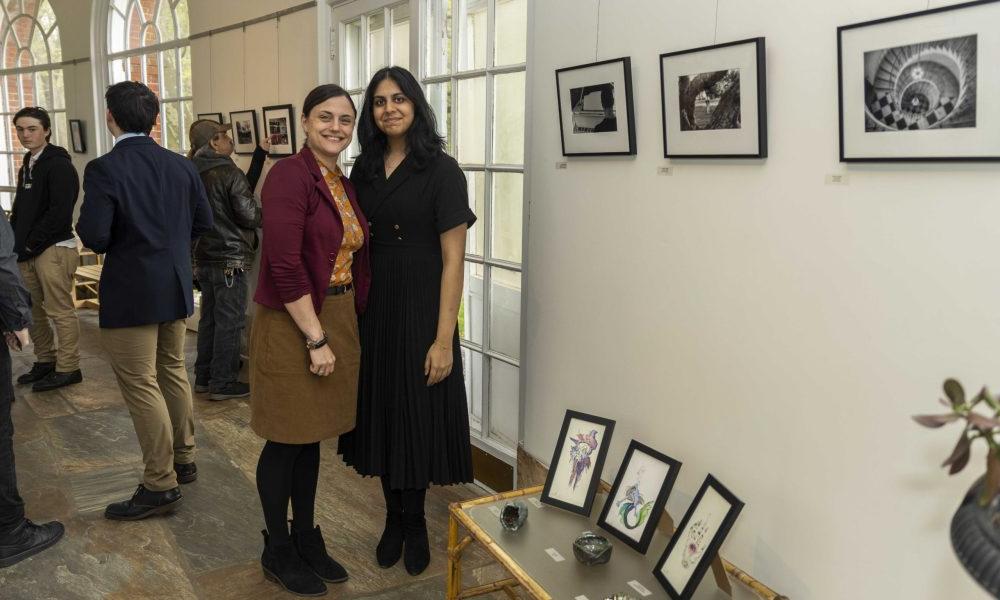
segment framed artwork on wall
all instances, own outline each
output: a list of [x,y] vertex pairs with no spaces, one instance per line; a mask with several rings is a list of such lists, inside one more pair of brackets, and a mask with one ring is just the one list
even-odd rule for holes
[[681,466],[680,462],[633,439],[629,446],[597,524],[640,553],[645,554],[651,541],[671,490],[678,475]]
[[259,134],[256,110],[252,109],[233,112],[229,113],[234,141],[234,151],[238,154],[252,154],[258,146]]
[[667,53],[660,55],[661,98],[664,152],[665,158],[766,158],[767,148],[765,38],[759,37],[739,41]]
[[702,485],[669,542],[663,554],[654,568],[654,575],[673,600],[690,600],[737,518],[744,504],[713,476],[708,475]]
[[594,500],[615,424],[613,420],[567,409],[540,500],[545,503],[589,517]]
[[589,64],[558,69],[556,74],[558,109],[563,156],[635,155],[636,149],[630,58],[624,57]]
[[76,119],[70,119],[69,122],[71,143],[73,152],[76,153],[86,153],[86,139],[82,120]]
[[198,120],[204,119],[208,119],[210,121],[214,121],[217,123],[222,123],[222,113],[213,113],[198,113]]
[[293,108],[291,104],[268,106],[262,109],[264,132],[269,137],[271,145],[270,156],[290,156],[296,152],[295,128],[293,118]]
[[837,31],[840,161],[845,162],[907,161],[1000,161],[1000,70],[988,67],[989,61],[1000,49],[1000,0],[981,0],[839,27]]

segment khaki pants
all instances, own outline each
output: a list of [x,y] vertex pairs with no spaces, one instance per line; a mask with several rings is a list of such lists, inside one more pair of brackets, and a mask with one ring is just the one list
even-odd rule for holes
[[[32,311],[33,325],[28,329],[35,346],[36,362],[55,363],[57,372],[66,373],[79,369],[79,323],[73,300],[74,274],[78,264],[78,250],[74,248],[51,246],[34,258],[18,263],[21,273],[32,299]],[[49,323],[49,318],[53,322],[58,340],[58,351],[56,347],[56,341]]]
[[102,345],[109,355],[121,391],[132,418],[145,463],[143,482],[146,488],[152,491],[166,491],[178,486],[173,464],[188,464],[194,461],[194,423],[191,392],[186,372],[184,350],[185,320],[177,320],[172,322],[125,328],[101,328]]

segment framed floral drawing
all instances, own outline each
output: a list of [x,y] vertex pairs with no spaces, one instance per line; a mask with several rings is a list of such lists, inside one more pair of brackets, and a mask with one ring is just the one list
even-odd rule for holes
[[680,462],[633,439],[629,446],[597,524],[640,553],[645,554],[651,541],[681,466]]
[[259,134],[256,110],[250,109],[236,112],[230,112],[230,120],[234,141],[234,151],[238,154],[252,154],[256,149],[258,145]]
[[1000,161],[1000,70],[989,66],[1000,49],[1000,0],[980,0],[838,27],[837,31],[840,158],[841,162],[956,161]]
[[676,530],[654,570],[654,575],[673,600],[690,600],[737,518],[744,504],[713,476],[708,475]]
[[567,409],[540,500],[545,503],[588,517],[591,511],[615,424],[613,420]]
[[556,70],[557,95],[562,148],[564,156],[591,156],[636,155],[636,138],[634,120],[630,58],[624,57],[583,65],[564,68]]

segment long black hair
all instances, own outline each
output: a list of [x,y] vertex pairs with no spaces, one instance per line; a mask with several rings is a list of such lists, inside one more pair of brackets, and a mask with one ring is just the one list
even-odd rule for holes
[[402,67],[391,66],[382,68],[374,74],[367,88],[361,112],[358,118],[357,131],[358,140],[361,147],[361,156],[358,163],[364,176],[369,180],[379,178],[383,172],[383,159],[388,147],[388,140],[386,134],[380,130],[374,120],[373,111],[374,94],[378,84],[385,80],[390,79],[396,83],[402,92],[411,102],[414,108],[413,122],[406,133],[408,155],[417,170],[422,170],[435,157],[444,151],[445,139],[437,133],[437,120],[419,84],[411,73]]

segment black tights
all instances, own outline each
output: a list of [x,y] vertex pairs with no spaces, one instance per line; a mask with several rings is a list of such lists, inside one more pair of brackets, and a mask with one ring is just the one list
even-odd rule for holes
[[389,512],[424,515],[424,508],[426,489],[407,489],[401,490],[395,489],[391,489],[387,477],[381,477],[381,482],[386,505],[387,512]]
[[295,530],[304,532],[314,529],[314,509],[319,469],[320,443],[304,444],[289,444],[267,441],[261,453],[256,472],[257,486],[270,540],[274,543],[281,544],[290,540],[287,522],[289,499],[292,506]]

